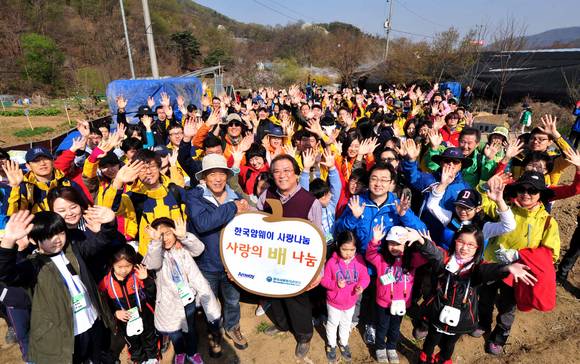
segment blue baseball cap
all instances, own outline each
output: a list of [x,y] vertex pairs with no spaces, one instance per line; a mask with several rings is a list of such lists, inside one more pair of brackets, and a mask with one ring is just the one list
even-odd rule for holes
[[46,157],[52,160],[54,159],[52,154],[48,149],[41,147],[36,147],[31,149],[26,152],[25,159],[26,163],[33,161],[39,157],[42,156]]

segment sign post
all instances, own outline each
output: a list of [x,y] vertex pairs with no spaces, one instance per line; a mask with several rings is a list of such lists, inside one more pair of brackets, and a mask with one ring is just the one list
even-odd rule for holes
[[25,109],[24,112],[24,113],[26,117],[28,122],[31,129],[32,130],[34,130],[34,128],[32,124],[29,116],[30,112],[29,109]]
[[295,218],[282,218],[282,205],[279,200],[267,199],[268,204],[272,207],[272,215],[262,212],[248,212],[239,214],[230,222],[226,225],[222,231],[220,243],[220,253],[223,264],[233,280],[243,289],[254,294],[267,297],[292,297],[304,292],[311,282],[315,280],[323,267],[326,254],[326,245],[323,235],[313,224],[306,220]]

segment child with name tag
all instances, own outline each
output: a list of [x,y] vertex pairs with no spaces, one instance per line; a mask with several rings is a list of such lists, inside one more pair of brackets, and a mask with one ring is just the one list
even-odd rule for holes
[[99,290],[107,296],[109,305],[117,320],[117,328],[128,344],[128,349],[132,362],[136,363],[157,364],[159,355],[157,348],[158,339],[154,325],[154,311],[152,303],[155,299],[155,281],[148,276],[147,269],[142,265],[138,264],[138,258],[134,248],[129,245],[122,245],[112,256],[112,267],[108,274],[104,277],[99,286]]
[[[200,255],[204,249],[203,243],[193,234],[186,232],[185,222],[181,220],[174,221],[166,217],[162,217],[155,220],[145,229],[151,238],[148,251],[142,263],[149,269],[156,271],[156,283],[157,293],[154,320],[155,328],[163,335],[168,335],[174,347],[176,364],[183,364],[187,361],[196,364],[204,363],[202,357],[198,352],[198,341],[195,322],[195,312],[198,305],[204,309],[212,335],[216,337],[220,337],[221,306],[213,293],[209,284],[200,271],[193,258]],[[210,356],[212,352],[210,347]]]
[[[484,246],[483,232],[474,225],[465,225],[455,235],[450,246],[448,253],[437,247],[432,241],[428,232],[420,233],[410,228],[406,241],[420,243],[420,252],[432,264],[432,284],[433,290],[430,297],[423,303],[430,323],[429,330],[419,357],[419,364],[435,363],[450,364],[455,345],[463,334],[472,332],[476,327],[478,320],[478,293],[477,288],[484,284],[513,275],[516,281],[520,280],[526,284],[534,285],[537,280],[533,275],[528,272],[529,267],[519,263],[514,263],[509,265],[483,262],[482,253]],[[433,356],[436,345],[440,347],[440,352]]]
[[[411,303],[411,294],[414,281],[415,269],[424,262],[420,257],[413,256],[411,251],[406,244],[408,231],[405,227],[399,226],[391,227],[385,237],[384,226],[382,222],[378,225],[373,226],[373,236],[366,253],[366,258],[377,270],[376,294],[377,316],[377,327],[375,344],[376,358],[379,363],[399,363],[399,358],[396,349],[400,336],[400,327],[402,319]],[[385,244],[380,247],[384,237]]]
[[328,316],[326,327],[327,345],[326,352],[328,363],[335,363],[337,359],[336,351],[337,341],[337,327],[339,332],[340,340],[339,348],[344,361],[350,361],[352,357],[348,343],[352,319],[357,300],[370,283],[367,267],[363,257],[356,253],[356,240],[354,234],[348,230],[339,234],[335,240],[336,250],[326,264],[323,277],[320,284],[327,289],[326,299]]

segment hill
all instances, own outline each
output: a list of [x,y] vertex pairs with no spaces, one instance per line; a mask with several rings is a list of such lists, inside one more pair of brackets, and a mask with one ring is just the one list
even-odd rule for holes
[[526,37],[527,42],[526,47],[528,49],[551,48],[567,48],[580,47],[580,27],[569,27],[565,28],[561,28],[553,29],[540,33]]

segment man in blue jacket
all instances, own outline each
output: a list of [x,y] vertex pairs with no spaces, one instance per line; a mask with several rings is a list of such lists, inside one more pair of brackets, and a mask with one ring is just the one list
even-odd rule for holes
[[[227,184],[227,180],[233,173],[231,169],[227,167],[226,159],[220,154],[211,154],[204,157],[202,161],[202,170],[195,174],[195,178],[201,182],[197,187],[189,191],[187,195],[188,221],[188,231],[192,232],[205,244],[205,250],[196,260],[200,270],[209,283],[216,298],[221,291],[223,299],[225,333],[234,343],[235,347],[242,350],[248,347],[247,341],[240,331],[240,307],[239,303],[240,293],[237,288],[228,278],[220,257],[219,247],[221,229],[233,219],[238,212],[248,211],[249,206],[245,200],[240,200],[238,196]],[[211,336],[210,341],[210,355],[216,357],[221,354],[220,338]]]
[[[402,146],[401,150],[402,154],[406,155],[406,159],[403,163],[403,171],[410,185],[423,192],[425,200],[418,216],[425,222],[430,232],[434,242],[438,244],[442,241],[443,235],[444,227],[425,207],[425,202],[428,197],[432,187],[439,183],[441,176],[440,170],[432,174],[421,172],[418,167],[417,159],[419,155],[420,150],[413,140],[407,140]],[[461,170],[468,167],[472,164],[472,160],[464,156],[460,148],[452,147],[447,149],[440,154],[432,157],[432,161],[438,164],[442,167],[445,165],[451,165],[455,173],[455,178],[446,190],[440,202],[440,206],[449,211],[454,211],[454,203],[460,191],[471,188],[469,184],[464,181]]]

